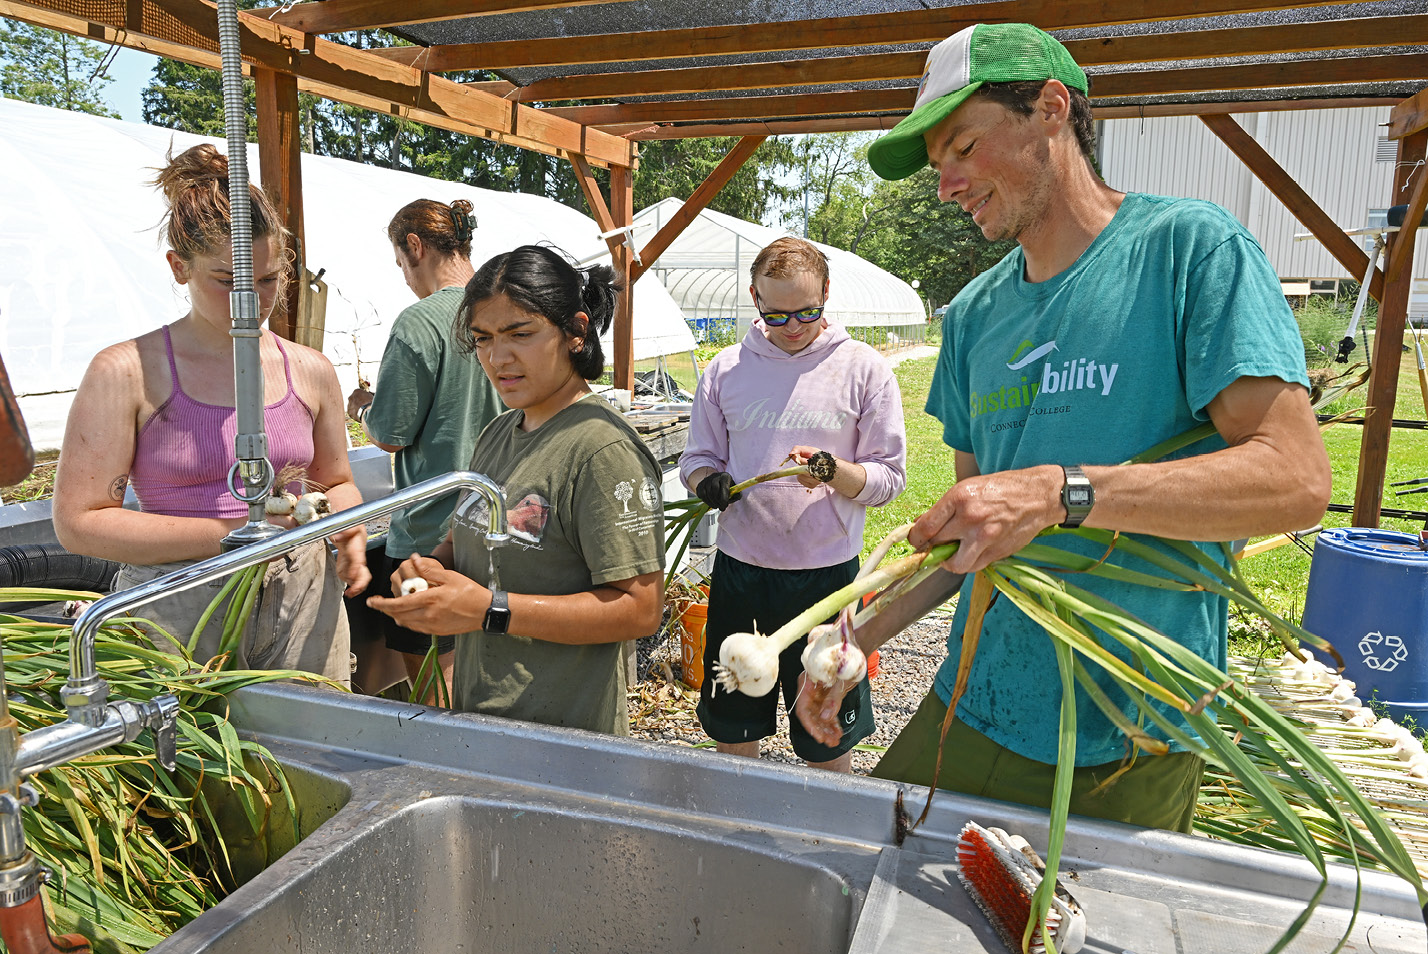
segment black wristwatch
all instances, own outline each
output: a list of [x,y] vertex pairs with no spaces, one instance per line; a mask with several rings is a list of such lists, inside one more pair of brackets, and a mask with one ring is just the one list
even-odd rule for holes
[[1067,519],[1058,526],[1069,529],[1079,527],[1094,506],[1095,498],[1093,486],[1079,465],[1062,465],[1064,480],[1061,496],[1061,501],[1066,511]]
[[483,631],[490,634],[504,634],[508,632],[511,615],[508,605],[507,591],[497,590],[491,590],[491,602],[483,621]]

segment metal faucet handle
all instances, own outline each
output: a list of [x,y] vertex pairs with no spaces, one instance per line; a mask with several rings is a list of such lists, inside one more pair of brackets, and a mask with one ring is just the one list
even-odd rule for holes
[[181,708],[177,699],[172,695],[165,694],[153,698],[148,704],[154,708],[145,720],[153,732],[156,756],[161,766],[170,773],[176,769],[176,720]]

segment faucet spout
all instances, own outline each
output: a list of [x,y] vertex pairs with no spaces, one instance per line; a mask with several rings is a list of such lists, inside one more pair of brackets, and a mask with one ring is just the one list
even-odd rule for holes
[[111,618],[126,614],[163,596],[192,588],[277,557],[307,543],[382,516],[425,499],[464,489],[481,493],[489,504],[490,522],[486,540],[491,547],[500,547],[509,541],[504,494],[495,482],[478,472],[456,471],[406,487],[388,496],[353,507],[194,564],[157,579],[105,597],[91,604],[74,623],[71,644],[70,677],[61,694],[72,721],[94,727],[104,726],[108,687],[97,675],[94,656],[95,639],[100,625]]

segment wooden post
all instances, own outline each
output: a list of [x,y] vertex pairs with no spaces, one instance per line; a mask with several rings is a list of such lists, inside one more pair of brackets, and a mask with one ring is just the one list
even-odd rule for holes
[[[1411,287],[1411,268],[1402,268],[1387,280],[1377,319],[1373,348],[1372,370],[1364,419],[1352,524],[1359,527],[1378,527],[1380,523],[1387,459],[1398,384],[1408,301]],[[1404,190],[1415,163],[1424,158],[1428,142],[1428,130],[1421,130],[1399,140],[1398,161],[1392,196],[1408,195]],[[1410,221],[1400,231],[1391,234],[1385,255],[1387,261],[1410,262],[1417,232]]]
[[[618,297],[613,326],[613,387],[633,391],[633,297],[634,293],[632,268],[633,258],[629,242],[622,240],[612,253],[616,274],[626,290]],[[633,169],[628,166],[610,166],[610,214],[614,227],[630,227],[633,217]]]
[[259,156],[262,188],[277,210],[281,222],[290,234],[293,272],[283,300],[275,310],[269,324],[273,333],[292,341],[299,311],[299,295],[305,269],[301,175],[301,142],[297,79],[293,75],[255,67],[253,71],[256,88]]

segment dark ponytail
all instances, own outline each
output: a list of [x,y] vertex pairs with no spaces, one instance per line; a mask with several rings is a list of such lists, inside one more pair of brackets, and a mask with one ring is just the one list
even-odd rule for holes
[[[503,294],[523,310],[543,316],[564,333],[567,338],[583,338],[581,349],[570,353],[575,370],[586,380],[595,380],[604,373],[605,359],[599,337],[610,328],[618,295],[622,290],[611,267],[599,264],[582,270],[572,265],[560,250],[548,246],[526,245],[490,259],[480,267],[468,283],[452,331],[463,352],[475,352],[475,343],[469,325],[472,308],[485,301]],[[590,320],[583,329],[574,316],[583,311]]]

